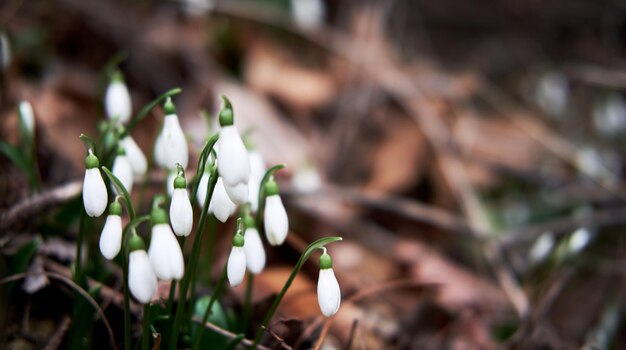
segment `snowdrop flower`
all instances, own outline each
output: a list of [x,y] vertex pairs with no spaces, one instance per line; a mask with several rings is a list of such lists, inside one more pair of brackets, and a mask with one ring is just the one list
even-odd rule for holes
[[323,0],[291,0],[291,12],[297,25],[303,29],[310,30],[319,27],[323,22],[325,14],[325,6]]
[[166,212],[157,206],[152,211],[151,218],[153,227],[152,230],[150,246],[148,252],[151,265],[158,278],[162,280],[182,279],[184,271],[184,262],[182,252],[180,246],[169,225]]
[[[125,153],[124,149],[120,147],[118,153],[117,157],[115,158],[112,170],[113,175],[115,175],[126,189],[129,194],[132,192],[134,177],[133,179],[133,174],[132,167],[128,158]],[[122,195],[119,192],[118,195]]]
[[7,70],[11,61],[11,51],[9,41],[5,33],[0,33],[0,70]]
[[244,220],[245,228],[245,243],[244,248],[247,270],[254,274],[258,274],[261,273],[265,266],[266,262],[266,256],[262,241],[256,228],[254,219],[249,215],[247,215]]
[[242,282],[245,275],[246,265],[246,255],[244,251],[244,245],[245,241],[243,236],[239,230],[233,239],[233,245],[227,264],[227,276],[230,284],[233,288],[238,285]]
[[97,158],[90,149],[85,161],[86,167],[82,193],[84,207],[87,214],[91,217],[99,217],[105,210],[107,205],[108,199],[107,189],[104,182],[99,169],[99,162]]
[[108,118],[119,124],[126,124],[130,119],[132,111],[132,104],[130,94],[126,85],[122,74],[119,72],[114,73],[108,86],[105,95],[105,110]]
[[188,145],[178,119],[174,105],[169,97],[164,105],[165,118],[163,128],[157,139],[155,146],[155,159],[158,165],[169,170],[175,170],[177,163],[181,164],[183,168],[187,168],[188,162]]
[[249,191],[248,196],[248,202],[250,203],[252,212],[256,212],[258,209],[258,198],[260,189],[260,185],[263,177],[267,169],[265,162],[262,156],[258,150],[252,150],[249,152],[250,168],[250,176],[248,186]]
[[602,101],[595,104],[593,111],[593,116],[595,127],[596,129],[606,136],[614,136],[626,131],[626,102],[622,96],[618,94],[613,94]]
[[128,283],[129,289],[134,298],[143,304],[149,303],[156,291],[157,287],[157,278],[151,266],[150,260],[145,250],[145,246],[143,241],[135,232],[128,242],[130,253],[129,257],[128,276]]
[[22,122],[30,134],[30,135],[34,135],[35,123],[35,118],[33,109],[31,104],[27,101],[21,101],[18,108],[19,110],[19,116]]
[[166,180],[166,189],[169,196],[172,197],[174,193],[174,182],[177,176],[177,172],[175,171],[169,171]]
[[529,254],[529,258],[532,263],[538,263],[544,260],[548,256],[555,244],[555,240],[552,232],[546,232],[541,235],[536,241],[531,248]]
[[111,260],[115,258],[121,250],[122,238],[122,225],[121,214],[122,210],[121,206],[117,201],[113,201],[109,206],[109,213],[102,231],[99,243],[100,250],[102,254],[107,260]]
[[203,206],[206,199],[207,193],[207,189],[209,181],[211,174],[207,171],[205,171],[202,175],[199,182],[198,181],[198,186],[196,196],[197,201],[199,206],[201,207]]
[[326,248],[323,248],[324,252],[320,257],[320,270],[317,288],[318,302],[322,313],[327,317],[333,316],[338,311],[341,300],[341,295],[340,288],[332,268],[332,257],[326,252]]
[[546,73],[541,77],[536,88],[535,97],[536,102],[541,109],[550,116],[559,117],[563,115],[567,106],[569,97],[569,90],[567,78],[561,73],[555,71]]
[[266,196],[264,212],[264,225],[266,237],[272,246],[281,245],[285,241],[288,231],[288,217],[279,194],[279,189],[277,184],[272,177],[265,185],[265,194]]
[[250,164],[247,151],[243,142],[234,124],[234,119],[232,107],[230,103],[226,97],[222,96],[223,100],[223,105],[219,115],[219,120],[221,128],[220,135],[217,144],[219,150],[217,162],[219,173],[228,189],[227,193],[234,204],[244,204],[248,198],[248,185],[250,174]]
[[590,231],[586,228],[579,228],[570,236],[568,248],[571,255],[575,255],[582,251],[585,246],[589,243],[591,239],[591,235]]
[[176,235],[181,236],[188,236],[192,230],[193,222],[193,212],[186,187],[186,182],[182,168],[179,168],[179,173],[173,181],[174,188],[170,208],[170,219],[172,228]]
[[316,169],[312,166],[304,166],[297,170],[292,179],[292,184],[294,188],[303,193],[311,193],[317,191],[321,186],[321,179],[319,174]]
[[[224,184],[223,178],[220,176],[217,181],[216,185],[214,189],[213,195],[210,201],[208,210],[215,215],[217,219],[223,223],[226,222],[229,217],[236,212],[236,205],[232,202],[226,191]],[[202,180],[201,183],[202,186]]]
[[129,135],[120,141],[126,153],[126,155],[130,163],[133,173],[140,176],[145,175],[147,170],[147,160],[143,152],[132,137]]

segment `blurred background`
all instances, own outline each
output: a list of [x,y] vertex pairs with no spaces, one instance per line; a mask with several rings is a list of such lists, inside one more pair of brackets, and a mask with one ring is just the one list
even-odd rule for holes
[[[0,154],[0,275],[41,270],[69,274],[78,226],[76,216],[64,216],[80,207],[79,195],[85,152],[78,134],[96,135],[103,112],[102,96],[108,82],[107,70],[118,64],[130,89],[135,113],[153,98],[176,86],[184,91],[174,99],[195,160],[211,129],[221,93],[232,101],[238,126],[270,165],[286,162],[287,168],[277,174],[292,228],[286,245],[268,250],[268,267],[254,285],[255,310],[266,310],[307,243],[323,236],[341,234],[345,240],[329,247],[344,299],[339,313],[329,321],[320,315],[316,300],[317,262],[306,265],[279,310],[270,347],[304,349],[318,344],[327,349],[618,349],[626,347],[624,316],[626,257],[626,191],[622,180],[626,150],[626,39],[626,1],[403,0],[374,1],[304,0],[212,1],[204,0],[156,1],[6,0],[0,2],[1,67],[0,138],[11,144],[19,144],[17,105],[22,99],[32,103],[35,113],[38,168],[43,186],[30,200],[27,177],[6,157]],[[20,282],[2,295],[1,348],[36,349],[63,344],[71,308],[71,291],[43,277]],[[132,133],[149,158],[164,115],[158,107]],[[107,286],[106,313],[117,335],[121,324],[119,277],[93,276]],[[230,238],[224,235],[214,253],[219,262],[206,274],[218,275],[227,256]],[[229,289],[226,306],[240,308],[244,288]],[[150,184],[158,192],[166,174],[154,172]],[[97,323],[94,337],[106,337],[102,325]],[[235,229],[231,221],[223,232]]]

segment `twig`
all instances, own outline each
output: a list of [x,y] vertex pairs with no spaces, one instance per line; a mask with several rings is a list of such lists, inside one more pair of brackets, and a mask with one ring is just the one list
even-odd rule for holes
[[82,181],[74,181],[64,185],[48,190],[32,197],[27,198],[21,201],[0,215],[0,231],[3,231],[20,220],[24,220],[47,210],[55,206],[66,202],[78,196],[82,189]]
[[352,324],[347,342],[345,348],[347,350],[351,350],[355,335],[357,327],[358,327],[359,323],[358,319],[354,319]]
[[71,320],[69,316],[65,316],[62,320],[60,324],[46,345],[42,350],[55,350],[59,348],[71,324]]
[[[203,326],[229,339],[234,339],[238,337],[238,335],[220,327],[209,321],[205,323],[204,322]],[[245,338],[240,342],[248,347],[253,345],[253,341]],[[202,320],[198,317],[193,317],[192,321],[198,324],[202,325]],[[261,345],[257,345],[257,349],[267,350],[271,350],[266,347]]]

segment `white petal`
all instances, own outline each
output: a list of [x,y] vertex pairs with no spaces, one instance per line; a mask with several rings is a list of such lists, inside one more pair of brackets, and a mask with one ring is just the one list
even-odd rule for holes
[[223,181],[222,177],[220,176],[217,181],[209,206],[208,211],[216,216],[219,221],[223,222],[227,221],[228,217],[232,215],[236,210],[236,206],[230,199],[226,192]]
[[86,169],[83,185],[83,191],[82,191],[85,210],[90,217],[98,217],[105,211],[108,201],[108,196],[106,187],[98,168],[93,168],[91,169]]
[[149,303],[157,288],[157,278],[152,269],[148,256],[144,250],[137,250],[130,253],[129,262],[129,289],[134,298],[144,304]]
[[233,288],[238,285],[242,282],[245,275],[246,263],[246,256],[243,247],[233,247],[229,256],[227,267],[227,275],[230,283]]
[[22,120],[26,127],[32,136],[35,126],[35,119],[33,109],[31,104],[27,101],[22,101],[19,105],[20,118],[22,118]]
[[551,251],[553,247],[555,242],[553,234],[551,232],[547,232],[542,234],[533,245],[530,250],[529,254],[529,258],[532,263],[537,263],[542,261],[548,256]]
[[128,122],[130,118],[132,110],[132,105],[130,95],[126,85],[123,82],[115,81],[108,85],[105,97],[105,107],[106,113],[109,119],[114,120],[121,124],[124,124]]
[[158,278],[162,280],[181,279],[184,272],[184,262],[182,252],[178,242],[168,224],[158,224],[153,227],[150,246],[148,252],[151,264],[154,271]]
[[[125,187],[129,194],[132,192],[134,178],[132,168],[127,156],[123,155],[118,155],[115,159],[112,170],[113,175],[115,175]],[[118,195],[122,195],[119,192]]]
[[201,178],[199,182],[196,196],[199,206],[201,207],[203,206],[206,199],[207,193],[207,189],[208,183],[210,176],[208,173],[204,173]]
[[318,296],[318,301],[321,311],[325,316],[329,317],[335,314],[339,308],[341,300],[341,295],[340,288],[332,268],[328,269],[321,269],[319,275],[317,290]]
[[591,238],[591,234],[589,230],[585,228],[579,228],[572,234],[569,240],[569,247],[571,254],[577,254],[590,242]]
[[170,207],[170,219],[173,230],[178,236],[188,236],[192,230],[193,220],[193,210],[186,189],[182,188],[174,189],[174,191]]
[[247,228],[245,232],[245,240],[244,249],[246,257],[246,262],[247,268],[251,273],[258,274],[263,270],[266,263],[266,256],[262,241],[258,232],[256,228]]
[[147,160],[143,152],[139,147],[131,136],[127,136],[121,141],[124,148],[134,174],[137,175],[144,175],[147,170]]
[[311,193],[316,191],[320,189],[321,183],[321,179],[319,174],[315,168],[311,166],[307,166],[298,170],[292,178],[292,184],[295,189],[303,193]]
[[122,239],[122,221],[120,215],[108,215],[100,237],[99,246],[102,254],[106,259],[111,260],[115,258],[120,251],[121,247]]
[[218,140],[220,152],[218,154],[218,169],[220,176],[224,178],[224,181],[231,185],[236,185],[240,183],[248,183],[250,174],[250,165],[247,151],[243,142],[235,126],[230,125],[222,128],[220,132],[220,136]]
[[177,115],[173,114],[165,117],[163,128],[158,138],[155,147],[155,158],[158,164],[166,169],[175,170],[176,168],[176,164],[180,163],[185,169],[188,164],[188,147],[186,139],[178,119]]
[[224,186],[227,194],[232,202],[238,205],[246,203],[248,199],[248,184],[244,183],[240,183],[234,186],[229,185],[228,183],[224,182]]
[[266,236],[270,244],[274,246],[282,244],[286,238],[288,231],[288,219],[286,211],[282,203],[282,201],[279,195],[267,196],[264,211],[264,225]]
[[323,23],[325,14],[325,6],[323,0],[291,0],[291,6],[292,14],[298,26],[299,26],[303,29],[308,30],[314,29],[318,27]]
[[175,171],[170,171],[168,174],[166,181],[166,187],[168,194],[170,197],[173,196],[174,190],[174,181],[177,175],[177,172]]

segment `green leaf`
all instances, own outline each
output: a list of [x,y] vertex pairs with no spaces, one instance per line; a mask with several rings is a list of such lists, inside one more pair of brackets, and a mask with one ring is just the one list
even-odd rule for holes
[[160,104],[166,99],[182,92],[182,89],[177,87],[170,90],[161,95],[143,107],[137,115],[133,117],[125,129],[120,136],[120,139],[122,139],[129,134],[137,125],[140,122],[148,115],[153,108]]
[[30,168],[27,161],[23,156],[19,150],[15,147],[1,140],[0,141],[0,153],[4,154],[14,165],[24,172],[28,174]]
[[128,210],[131,221],[135,219],[136,215],[130,196],[127,190],[118,178],[114,175],[112,173],[106,166],[102,166],[101,168],[105,173],[112,183],[116,189],[118,193],[122,193],[122,196]]
[[201,152],[198,162],[196,173],[193,180],[192,184],[192,188],[190,202],[193,204],[195,201],[200,180],[204,173],[205,168],[208,157],[215,145],[219,138],[219,133],[214,133],[211,137],[207,142]]
[[[31,261],[38,250],[43,241],[38,237],[23,245],[15,254],[10,261],[8,275],[13,275],[21,273],[26,272],[28,268]],[[15,286],[15,282],[10,282],[12,283],[7,284],[7,295],[10,299],[11,292]]]

